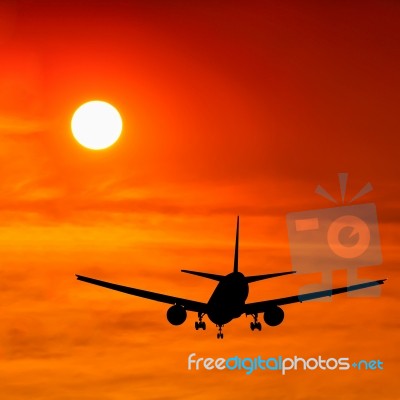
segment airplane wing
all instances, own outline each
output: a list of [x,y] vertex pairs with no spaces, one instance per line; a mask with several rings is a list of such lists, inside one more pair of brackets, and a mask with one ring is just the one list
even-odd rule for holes
[[134,288],[111,283],[76,274],[78,280],[88,283],[114,290],[136,296],[152,300],[174,305],[175,304],[183,306],[186,310],[196,312],[206,312],[206,304],[200,302],[167,295]]
[[278,306],[300,302],[307,301],[319,298],[332,296],[338,294],[362,289],[383,284],[386,279],[372,281],[360,284],[326,290],[293,296],[252,303],[245,304],[244,309],[245,314],[254,314],[264,312],[271,306]]

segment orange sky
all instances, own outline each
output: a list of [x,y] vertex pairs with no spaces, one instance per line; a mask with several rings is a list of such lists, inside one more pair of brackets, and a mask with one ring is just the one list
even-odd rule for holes
[[[113,1],[59,2],[14,0],[0,3],[0,175],[0,300],[0,391],[2,399],[92,400],[204,398],[253,399],[396,399],[399,357],[398,276],[400,228],[398,155],[400,124],[398,109],[400,102],[399,3],[392,1],[338,2],[255,2]],[[359,272],[365,279],[389,278],[379,298],[351,298],[341,295],[329,303],[318,302],[285,306],[286,317],[282,326],[252,333],[244,316],[225,327],[225,340],[219,341],[210,322],[206,332],[195,332],[193,313],[182,327],[170,326],[165,317],[168,306],[86,285],[73,279],[75,273],[207,302],[215,282],[179,273],[181,268],[228,274],[232,268],[236,214],[242,217],[240,268],[247,275],[291,270],[285,216],[289,212],[330,207],[331,203],[313,193],[319,183],[339,199],[338,172],[349,172],[348,192],[351,197],[369,180],[375,189],[359,201],[377,203],[384,263]],[[282,377],[279,373],[187,372],[187,356],[194,352],[203,357],[258,356],[318,356],[384,360],[384,371],[298,372]],[[82,102],[94,99],[108,100],[121,111],[125,131],[116,145],[102,153],[86,150],[74,141],[69,129],[71,115]],[[249,301],[298,294],[299,287],[319,277],[290,276],[252,284]],[[335,285],[346,282],[344,273],[334,274]]]

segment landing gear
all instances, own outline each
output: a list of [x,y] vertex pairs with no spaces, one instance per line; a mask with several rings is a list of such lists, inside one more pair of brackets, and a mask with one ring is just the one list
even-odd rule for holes
[[222,329],[223,325],[217,325],[219,331],[217,335],[217,339],[223,339],[224,335],[223,336]]
[[258,322],[258,314],[252,314],[254,320],[255,321],[250,323],[250,328],[252,331],[257,330],[261,331],[262,330],[262,326],[260,322]]
[[195,328],[196,330],[201,329],[205,330],[206,328],[206,324],[202,319],[205,314],[203,313],[198,313],[198,317],[199,319],[198,323],[196,320],[195,324]]
[[254,331],[256,329],[260,331],[261,331],[262,327],[261,323],[259,322],[251,322],[250,325],[251,330]]
[[204,321],[197,322],[196,320],[195,324],[195,328],[196,330],[201,329],[205,330],[206,329],[206,325]]

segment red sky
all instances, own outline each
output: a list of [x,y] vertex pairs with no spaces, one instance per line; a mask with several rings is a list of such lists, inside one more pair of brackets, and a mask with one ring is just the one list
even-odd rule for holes
[[[104,399],[247,398],[266,399],[396,398],[399,355],[398,323],[399,205],[399,131],[400,6],[396,1],[339,2],[149,1],[94,2],[2,1],[0,7],[0,173],[0,241],[1,269],[0,390],[3,399]],[[169,325],[165,317],[168,306],[86,285],[73,279],[75,273],[207,302],[215,283],[178,272],[183,268],[228,274],[232,267],[236,214],[242,217],[240,267],[247,275],[292,269],[285,219],[288,212],[331,207],[329,202],[313,193],[319,183],[339,199],[338,172],[349,172],[348,193],[350,198],[369,180],[375,189],[358,202],[376,202],[382,243],[383,265],[359,271],[366,279],[389,278],[379,298],[350,298],[340,295],[330,303],[310,303],[285,306],[286,318],[281,326],[251,333],[245,316],[225,327],[225,339],[217,342],[211,322],[205,333],[193,330],[194,314],[180,328]],[[299,372],[283,377],[276,373],[187,372],[187,356],[193,352],[206,357],[252,356],[318,356],[384,360],[385,371]],[[94,98],[108,101],[119,109],[125,124],[122,136],[114,146],[102,152],[88,151],[75,142],[70,131],[70,117],[79,105]],[[253,284],[249,301],[297,294],[300,286],[316,277],[291,276]],[[346,281],[343,273],[336,274],[335,285]]]

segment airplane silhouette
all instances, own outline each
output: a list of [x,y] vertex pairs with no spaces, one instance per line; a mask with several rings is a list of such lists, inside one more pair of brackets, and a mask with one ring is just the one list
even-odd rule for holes
[[263,318],[267,325],[274,326],[281,324],[284,319],[284,312],[280,306],[334,295],[366,288],[383,284],[386,279],[372,281],[360,284],[287,297],[245,304],[249,291],[249,283],[271,278],[295,273],[296,271],[281,272],[269,274],[250,276],[243,275],[238,269],[239,227],[239,216],[237,222],[233,272],[224,276],[210,273],[185,270],[180,271],[213,280],[219,282],[207,304],[200,302],[111,283],[76,274],[78,280],[99,286],[136,296],[173,305],[167,310],[167,319],[173,325],[181,325],[187,319],[187,311],[197,312],[199,320],[195,322],[195,329],[206,329],[206,323],[202,320],[205,315],[217,326],[218,330],[217,338],[223,339],[222,327],[235,318],[239,318],[242,314],[251,315],[255,321],[249,324],[252,331],[257,330],[261,331],[262,327],[258,319],[258,313],[264,313]]

